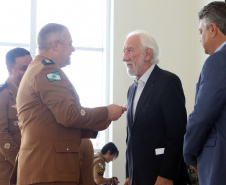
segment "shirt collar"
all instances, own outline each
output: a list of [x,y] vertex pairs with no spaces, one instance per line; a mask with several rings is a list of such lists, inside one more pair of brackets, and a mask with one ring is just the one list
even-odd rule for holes
[[223,47],[226,43],[226,40],[224,43],[219,46],[215,52],[216,52],[222,49]]
[[147,81],[153,70],[155,66],[155,64],[152,64],[150,68],[143,74],[139,80],[138,81],[136,77],[134,80],[136,83],[141,83],[141,82],[145,84],[146,84]]

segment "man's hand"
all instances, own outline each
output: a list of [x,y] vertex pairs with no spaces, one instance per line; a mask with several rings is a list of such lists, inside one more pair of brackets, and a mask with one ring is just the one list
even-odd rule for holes
[[198,173],[197,170],[197,162],[194,167],[193,165],[192,167],[196,173]]
[[124,112],[125,111],[127,110],[126,107],[122,107],[114,104],[109,105],[107,106],[108,110],[108,120],[115,121],[119,119]]
[[112,177],[112,184],[114,185],[118,185],[118,183],[120,183],[117,178],[118,177]]
[[156,181],[155,185],[173,185],[173,181],[169,179],[164,178],[160,176],[158,176]]
[[124,184],[125,185],[129,185],[129,178],[127,178]]

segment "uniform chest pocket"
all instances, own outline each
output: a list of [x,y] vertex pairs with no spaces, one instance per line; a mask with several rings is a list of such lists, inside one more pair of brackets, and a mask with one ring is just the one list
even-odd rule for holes
[[55,157],[57,169],[59,172],[68,173],[79,173],[79,145],[75,142],[77,141],[55,141],[54,144],[55,152]]

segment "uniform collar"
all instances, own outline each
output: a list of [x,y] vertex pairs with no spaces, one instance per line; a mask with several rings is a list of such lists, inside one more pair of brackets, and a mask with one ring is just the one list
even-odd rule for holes
[[97,156],[98,156],[105,161],[106,161],[102,153],[98,152],[97,151]]

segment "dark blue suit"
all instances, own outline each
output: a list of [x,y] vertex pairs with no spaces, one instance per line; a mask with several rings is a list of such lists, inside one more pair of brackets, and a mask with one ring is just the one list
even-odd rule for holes
[[[156,65],[149,78],[145,86],[138,102],[134,119],[133,121],[132,109],[133,95],[135,84],[130,87],[128,92],[127,117],[127,142],[126,165],[126,176],[130,178],[130,185],[134,175],[137,185],[154,185],[158,175],[178,182],[177,184],[181,185],[186,184],[184,178],[182,177],[184,168],[182,158],[182,148],[187,119],[185,105],[185,99],[180,79],[175,75],[167,71],[162,70]],[[156,155],[156,150],[160,148],[165,148],[164,154]]]
[[187,130],[184,140],[184,158],[187,163],[194,166],[197,161],[198,175],[200,185],[226,185],[226,44],[221,50],[211,54],[205,62],[198,81],[196,92],[196,99],[194,109],[188,119]]

